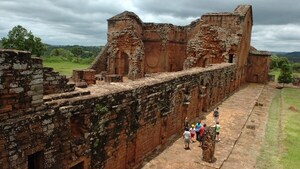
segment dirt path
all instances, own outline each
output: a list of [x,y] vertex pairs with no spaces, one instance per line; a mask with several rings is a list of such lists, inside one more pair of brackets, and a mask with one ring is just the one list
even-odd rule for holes
[[[182,169],[201,168],[205,169],[220,168],[254,168],[261,141],[263,137],[267,119],[267,114],[269,106],[272,100],[272,89],[271,87],[258,84],[248,84],[226,100],[219,106],[220,110],[220,115],[221,133],[220,135],[221,141],[216,144],[215,156],[218,160],[214,163],[207,163],[201,160],[202,152],[198,142],[191,144],[191,150],[185,150],[184,147],[182,138],[179,139],[157,156],[150,161],[145,163],[143,169]],[[209,125],[213,125],[213,120],[212,113],[208,113],[206,121],[201,121]]]

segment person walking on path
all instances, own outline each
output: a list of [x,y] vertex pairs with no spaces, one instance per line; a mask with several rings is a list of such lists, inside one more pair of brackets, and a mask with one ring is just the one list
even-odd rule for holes
[[216,124],[219,120],[219,108],[218,107],[214,110],[213,114],[215,122]]
[[221,127],[218,121],[215,126],[216,130],[216,141],[220,141],[220,140],[219,136]]
[[192,123],[190,130],[189,130],[191,134],[191,138],[192,142],[195,142],[195,133],[196,133],[195,129],[195,125],[193,124]]
[[199,132],[199,131],[201,127],[201,121],[200,121],[198,122],[197,122],[195,127],[196,135],[196,140],[199,141],[200,141]]
[[203,126],[202,125],[199,131],[199,136],[200,140],[199,138],[200,144],[201,147],[203,145],[204,137],[204,132],[206,125],[205,123]]
[[188,119],[189,118],[185,117],[184,126],[184,131],[187,129],[189,129],[189,124]]
[[184,143],[185,145],[185,149],[190,149],[189,145],[190,143],[191,138],[191,134],[188,128],[186,128],[183,134]]

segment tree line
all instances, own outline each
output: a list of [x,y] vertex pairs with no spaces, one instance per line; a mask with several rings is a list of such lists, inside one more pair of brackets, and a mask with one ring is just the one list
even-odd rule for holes
[[295,72],[300,72],[300,63],[293,63],[289,62],[288,58],[286,57],[282,57],[274,55],[270,57],[270,69],[275,71],[280,70],[280,73],[278,77],[278,82],[281,83],[291,83],[292,81],[292,73]]
[[1,40],[1,45],[0,47],[6,49],[13,49],[30,51],[32,55],[37,57],[46,56],[59,56],[69,58],[73,58],[70,60],[76,60],[76,56],[78,58],[89,58],[97,56],[97,55],[101,49],[101,47],[95,46],[83,46],[75,45],[61,46],[57,46],[45,44],[42,42],[41,38],[38,37],[33,35],[33,33],[20,25],[18,25],[14,27],[8,33],[7,37],[3,37]]

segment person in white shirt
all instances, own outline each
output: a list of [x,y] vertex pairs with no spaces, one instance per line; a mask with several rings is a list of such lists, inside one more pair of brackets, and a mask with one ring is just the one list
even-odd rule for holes
[[189,149],[189,146],[191,138],[191,134],[188,128],[186,128],[183,134],[184,143],[185,145],[185,149]]

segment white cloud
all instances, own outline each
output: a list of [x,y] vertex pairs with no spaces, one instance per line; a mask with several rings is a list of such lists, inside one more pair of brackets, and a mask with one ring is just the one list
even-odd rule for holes
[[279,51],[283,51],[290,52],[298,50],[299,52],[300,48],[300,25],[290,24],[286,24],[288,25],[258,25],[253,27],[252,38],[252,45],[258,49],[262,50]]
[[116,0],[112,1],[96,0],[1,0],[0,3],[0,37],[7,36],[8,31],[13,27],[17,25],[21,25],[27,29],[32,31],[35,35],[40,36],[45,43],[54,44],[104,45],[106,43],[107,23],[107,19],[126,10],[135,12],[144,22],[170,23],[176,25],[186,25],[208,12],[216,12],[233,11],[238,4],[252,4],[254,21],[252,44],[259,49],[274,51],[291,51],[300,50],[299,43],[299,35],[300,15],[299,11],[300,7],[300,1],[288,0],[283,2],[278,0],[250,1],[252,0],[215,0],[205,1],[183,0],[161,1],[163,0]]

